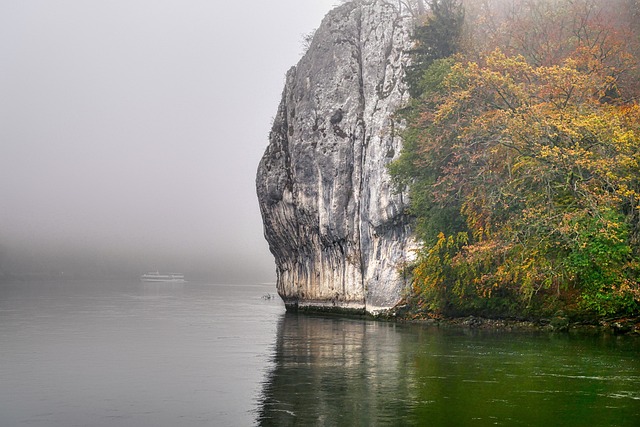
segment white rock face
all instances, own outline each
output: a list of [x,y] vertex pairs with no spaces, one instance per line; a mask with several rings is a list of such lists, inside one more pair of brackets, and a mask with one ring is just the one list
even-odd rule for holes
[[402,143],[394,128],[393,113],[409,99],[402,79],[408,58],[405,51],[410,45],[411,18],[398,10],[398,1],[362,0],[342,5],[328,14],[317,31],[306,55],[288,72],[282,99],[270,137],[270,143],[259,166],[257,177],[257,190],[264,223],[265,235],[276,262],[278,291],[288,307],[337,308],[374,313],[397,305],[408,283],[399,270],[411,255],[414,244],[402,194],[395,194],[385,165],[399,155]]

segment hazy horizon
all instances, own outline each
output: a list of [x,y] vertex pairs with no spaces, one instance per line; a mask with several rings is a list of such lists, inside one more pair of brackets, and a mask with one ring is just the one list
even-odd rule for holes
[[256,169],[267,143],[271,120],[276,113],[287,70],[301,58],[303,36],[319,26],[323,17],[338,1],[301,2],[292,0],[230,2],[129,0],[108,2],[77,0],[54,2],[43,0],[12,1],[0,0],[0,121],[0,278],[5,274],[37,272],[63,275],[65,269],[103,273],[133,274],[151,270],[177,270],[221,281],[273,281],[276,273],[263,233],[254,184]]

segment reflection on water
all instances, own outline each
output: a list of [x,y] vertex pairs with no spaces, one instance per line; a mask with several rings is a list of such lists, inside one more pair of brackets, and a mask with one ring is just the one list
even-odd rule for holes
[[640,426],[640,339],[539,334],[471,332],[339,318],[285,314],[281,301],[260,298],[273,289],[272,285],[231,286],[193,283],[150,285],[135,281],[118,283],[23,283],[0,285],[0,426],[184,427],[260,425],[264,426],[315,425],[339,426],[400,425],[459,426]]
[[412,356],[401,351],[402,337],[393,325],[355,320],[342,320],[291,314],[287,314],[282,320],[279,327],[274,370],[265,386],[264,399],[259,421],[261,425],[372,425],[395,421],[402,412],[398,410],[416,394],[414,380],[407,370],[411,363]]
[[541,426],[636,426],[640,425],[640,341],[630,338],[461,331],[345,319],[288,314],[280,320],[272,370],[265,383],[257,421],[262,426],[313,425],[392,425],[477,426],[492,425]]

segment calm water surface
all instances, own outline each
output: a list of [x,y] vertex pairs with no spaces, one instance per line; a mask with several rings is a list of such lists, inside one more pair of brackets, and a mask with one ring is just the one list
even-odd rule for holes
[[164,426],[413,425],[436,426],[640,426],[640,339],[620,337],[480,332],[419,327],[349,319],[285,314],[280,300],[263,300],[262,296],[273,291],[272,285],[146,284],[135,282],[28,283],[0,285],[0,426],[102,426],[159,427]]
[[284,310],[278,300],[265,301],[260,297],[273,290],[273,286],[238,286],[189,283],[183,284],[147,284],[132,282],[93,283],[83,282],[0,285],[0,427],[21,426],[69,427],[74,426],[236,426],[251,425],[256,417],[256,404],[263,380],[270,370],[278,320]]

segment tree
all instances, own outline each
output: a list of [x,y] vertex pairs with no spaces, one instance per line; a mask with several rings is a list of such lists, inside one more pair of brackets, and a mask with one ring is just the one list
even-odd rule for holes
[[[593,313],[604,316],[640,313],[640,107],[631,95],[640,82],[629,71],[636,58],[609,23],[620,21],[590,18],[597,9],[586,9],[554,20],[567,23],[573,35],[568,48],[560,53],[545,49],[556,44],[550,32],[538,41],[516,36],[523,44],[508,45],[506,52],[499,49],[432,61],[420,77],[420,94],[406,114],[405,150],[390,169],[398,183],[409,187],[419,235],[425,243],[414,272],[414,291],[422,306],[449,314],[472,313],[509,315],[569,309],[576,313]],[[536,27],[539,14],[535,12],[531,22],[520,22],[522,28]],[[545,32],[528,32],[532,38]]]
[[410,52],[412,61],[406,72],[406,80],[409,86],[412,97],[418,97],[422,91],[420,80],[426,69],[436,60],[449,57],[458,51],[460,43],[465,14],[461,0],[428,0],[429,12],[421,22],[415,27],[413,36],[415,43],[413,48]]
[[563,66],[532,66],[522,57],[509,57],[496,50],[486,57],[484,63],[457,63],[444,81],[445,93],[433,111],[425,111],[420,119],[423,132],[430,135],[422,141],[416,161],[434,174],[429,180],[430,200],[442,211],[453,205],[463,219],[467,229],[446,235],[440,231],[435,245],[427,248],[422,259],[417,276],[422,288],[446,283],[449,304],[457,300],[457,309],[478,307],[495,295],[508,295],[518,310],[528,307],[536,295],[558,294],[573,289],[582,292],[582,306],[606,315],[640,308],[638,277],[638,250],[631,237],[638,234],[638,204],[640,200],[640,107],[602,104],[599,97],[609,85],[610,76],[580,70],[580,62],[570,62]]

